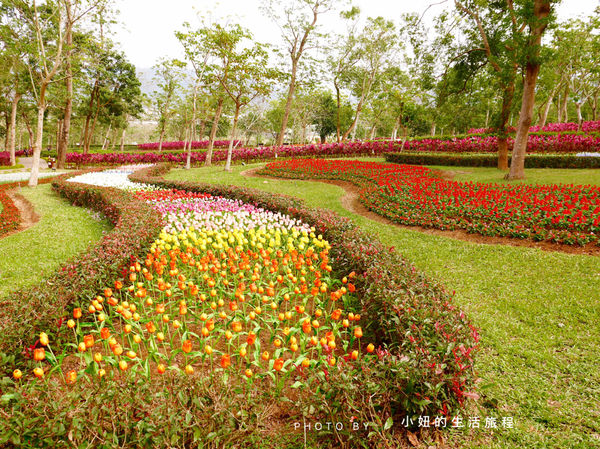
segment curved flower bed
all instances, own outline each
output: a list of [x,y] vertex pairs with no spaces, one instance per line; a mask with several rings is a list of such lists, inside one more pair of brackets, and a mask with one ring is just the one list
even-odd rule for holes
[[[400,395],[384,399],[372,390],[372,398],[383,407],[409,414],[422,412],[445,413],[465,400],[473,383],[472,358],[478,347],[478,334],[462,312],[452,305],[451,296],[390,249],[363,232],[350,221],[326,210],[307,208],[301,201],[286,196],[239,187],[164,180],[159,176],[169,169],[164,165],[139,171],[129,176],[133,182],[154,184],[165,189],[176,189],[196,193],[231,198],[292,217],[310,225],[330,243],[331,265],[341,278],[347,272],[357,272],[357,292],[360,302],[360,311],[364,321],[365,336],[377,345],[385,345],[390,351],[382,355],[384,363],[372,365],[370,369],[352,373],[357,379],[369,385],[379,391],[399,391]],[[335,385],[335,395],[343,395],[345,389],[343,385]]]
[[281,177],[310,179],[314,178],[347,180],[362,187],[361,201],[365,206],[383,216],[402,224],[443,229],[460,229],[487,236],[500,236],[583,245],[592,242],[597,242],[600,229],[600,186],[548,185],[516,185],[455,182],[440,179],[434,171],[423,167],[381,163],[371,163],[355,161],[290,160],[269,163],[261,173]]
[[[33,348],[31,344],[36,334],[43,330],[54,329],[58,331],[65,331],[61,319],[79,298],[93,295],[104,285],[105,279],[120,272],[121,268],[150,246],[162,228],[162,219],[150,206],[133,198],[130,193],[118,189],[98,187],[66,181],[66,175],[51,180],[54,189],[74,204],[90,208],[100,212],[114,224],[114,229],[103,237],[101,241],[91,246],[86,253],[76,257],[66,263],[55,273],[51,275],[41,284],[15,292],[0,300],[0,354],[11,354],[19,365],[26,363],[25,357],[31,356]],[[10,366],[5,363],[1,368],[2,374],[8,374]]]

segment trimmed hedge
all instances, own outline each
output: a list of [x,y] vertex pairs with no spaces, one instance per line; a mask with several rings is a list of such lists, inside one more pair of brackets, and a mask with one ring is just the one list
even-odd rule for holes
[[385,345],[395,356],[388,359],[386,375],[373,374],[383,386],[397,392],[391,400],[396,411],[411,414],[436,414],[454,410],[461,405],[474,384],[472,356],[478,348],[478,334],[465,315],[452,304],[452,296],[440,285],[433,282],[405,259],[362,230],[350,220],[325,209],[306,207],[302,200],[283,195],[242,187],[167,180],[160,177],[171,169],[169,165],[164,164],[137,171],[128,177],[133,181],[156,185],[164,188],[185,190],[236,199],[299,219],[311,225],[331,243],[332,264],[341,276],[352,271],[357,272],[362,309],[368,323],[366,330],[373,341]]
[[[497,167],[498,160],[497,155],[489,154],[471,154],[467,155],[453,154],[428,154],[408,153],[388,153],[384,155],[386,161],[400,164],[419,165],[469,166],[478,167]],[[528,154],[525,159],[525,168],[576,168],[585,169],[600,168],[600,157],[579,157],[571,155],[550,155]],[[511,159],[509,155],[509,165]]]
[[105,282],[118,276],[122,268],[136,256],[144,253],[150,246],[162,228],[162,219],[149,205],[133,198],[131,194],[120,189],[99,187],[65,181],[71,174],[52,180],[53,189],[75,205],[88,207],[105,215],[114,226],[113,230],[82,254],[65,263],[57,272],[38,285],[17,291],[0,299],[0,353],[4,360],[0,373],[7,375],[17,366],[23,366],[32,349],[30,345],[35,342],[40,331],[50,332],[53,341],[58,341],[61,333],[69,330],[62,323],[62,319],[78,299],[94,297],[100,289],[106,287]]

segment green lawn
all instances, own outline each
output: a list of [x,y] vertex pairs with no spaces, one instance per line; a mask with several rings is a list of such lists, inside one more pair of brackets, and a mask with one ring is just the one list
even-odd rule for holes
[[[224,172],[221,166],[171,172],[166,178],[248,186],[302,198],[310,205],[331,209],[350,218],[389,246],[393,246],[425,272],[444,283],[448,289],[456,291],[456,302],[467,312],[481,332],[482,351],[477,361],[482,398],[478,403],[482,411],[476,414],[483,418],[487,413],[514,417],[515,429],[490,431],[483,429],[462,433],[453,430],[448,433],[450,447],[475,448],[581,448],[600,447],[600,358],[597,346],[600,339],[600,258],[544,251],[523,247],[476,244],[389,226],[353,214],[342,207],[340,200],[343,190],[336,186],[315,182],[250,178],[239,176],[242,171],[262,164],[234,167],[231,173]],[[561,182],[600,183],[600,173],[589,170],[544,170],[527,170],[528,182]],[[454,171],[470,172],[455,178],[461,180],[502,181],[496,169],[450,167]]]
[[33,205],[40,218],[39,223],[24,231],[0,239],[0,297],[15,289],[37,283],[44,277],[50,274],[69,258],[81,252],[91,243],[100,239],[103,232],[111,228],[106,220],[98,221],[92,218],[88,210],[73,206],[53,192],[49,183],[33,188],[22,188],[21,192]]

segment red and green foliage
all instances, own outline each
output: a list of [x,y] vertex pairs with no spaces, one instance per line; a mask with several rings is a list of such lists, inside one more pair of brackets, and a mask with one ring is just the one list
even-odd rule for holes
[[401,224],[451,230],[459,229],[487,236],[497,236],[582,245],[592,242],[597,242],[600,229],[600,186],[548,185],[519,185],[460,182],[444,180],[434,171],[424,167],[352,161],[304,160],[288,160],[269,163],[261,173],[280,177],[297,178],[333,179],[350,181],[361,187],[360,199],[365,206],[381,215]]

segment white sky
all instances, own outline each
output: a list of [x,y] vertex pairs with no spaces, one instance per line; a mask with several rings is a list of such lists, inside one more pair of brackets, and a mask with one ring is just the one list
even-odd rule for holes
[[[210,0],[118,0],[121,25],[115,26],[115,40],[121,44],[121,48],[138,68],[147,68],[153,65],[158,58],[165,56],[183,58],[181,46],[173,34],[177,30],[183,30],[182,23],[188,20],[193,26],[198,25],[197,12],[205,14],[212,12],[212,17],[230,17],[230,21],[237,21],[251,30],[256,40],[273,44],[280,44],[280,29],[259,11],[260,0],[222,0],[218,2]],[[363,16],[383,16],[397,22],[401,14],[408,12],[422,13],[430,4],[440,2],[436,0],[353,0],[352,4],[360,6]],[[558,9],[559,21],[579,15],[589,15],[600,4],[600,0],[563,0]],[[323,16],[323,24],[331,30],[341,31],[343,25],[336,13],[329,12],[327,17]],[[427,12],[429,17],[441,11],[440,6],[434,6]]]

